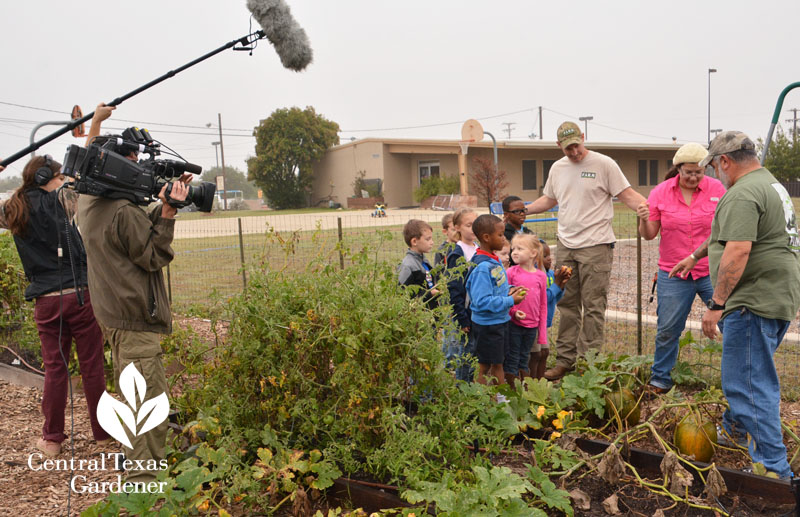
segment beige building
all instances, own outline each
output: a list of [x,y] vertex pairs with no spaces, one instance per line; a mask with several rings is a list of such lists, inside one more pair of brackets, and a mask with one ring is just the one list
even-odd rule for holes
[[[359,171],[365,171],[365,179],[381,180],[387,207],[401,207],[418,205],[413,198],[413,191],[419,187],[421,180],[431,175],[458,175],[458,156],[461,152],[458,140],[439,140],[368,138],[345,143],[331,148],[320,162],[315,165],[312,198],[313,205],[329,197],[346,207],[348,197],[354,196],[353,184]],[[505,193],[516,195],[527,201],[535,199],[541,195],[551,165],[564,155],[554,142],[533,141],[501,141],[497,142],[499,170],[506,170],[508,185]],[[655,185],[662,180],[671,166],[671,160],[680,144],[643,144],[587,142],[586,147],[604,154],[616,160],[634,189],[646,196]],[[491,140],[469,145],[467,156],[467,167],[470,174],[474,167],[472,158],[478,156],[492,160],[493,153]]]

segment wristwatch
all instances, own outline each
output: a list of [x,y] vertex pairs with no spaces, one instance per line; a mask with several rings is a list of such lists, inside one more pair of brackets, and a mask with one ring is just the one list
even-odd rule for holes
[[725,308],[725,304],[718,304],[711,298],[706,304],[708,309],[716,311],[717,310],[724,310]]

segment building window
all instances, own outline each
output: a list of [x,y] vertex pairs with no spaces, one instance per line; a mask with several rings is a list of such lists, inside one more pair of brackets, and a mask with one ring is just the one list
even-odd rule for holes
[[557,160],[543,160],[543,185],[546,185],[547,181],[549,177],[549,173],[552,166],[556,161]]
[[537,179],[536,160],[522,160],[522,190],[533,190],[537,189]]
[[647,186],[647,160],[638,160],[638,182],[639,186]]
[[657,185],[659,176],[658,165],[659,164],[658,160],[650,160],[650,185]]
[[438,177],[440,174],[440,161],[421,161],[418,163],[419,173],[419,180],[420,184],[424,179],[431,177]]

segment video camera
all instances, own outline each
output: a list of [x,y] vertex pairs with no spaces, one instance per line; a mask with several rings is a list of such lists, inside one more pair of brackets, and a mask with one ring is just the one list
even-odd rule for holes
[[[165,184],[167,188],[165,193],[169,204],[177,209],[194,203],[201,212],[211,212],[216,186],[209,182],[203,182],[199,187],[189,186],[188,196],[183,202],[169,198],[172,188],[171,179],[178,178],[185,172],[199,174],[203,171],[200,166],[183,161],[156,159],[161,153],[160,144],[154,141],[147,130],[133,127],[127,129],[119,136],[99,136],[87,148],[76,145],[69,145],[62,168],[62,173],[75,179],[71,187],[79,193],[114,199],[127,199],[138,205],[147,205],[158,200],[158,195]],[[150,156],[137,162],[127,157],[133,153],[144,153]]]

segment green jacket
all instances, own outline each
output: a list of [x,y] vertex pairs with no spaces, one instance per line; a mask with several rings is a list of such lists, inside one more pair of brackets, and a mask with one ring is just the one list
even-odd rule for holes
[[171,311],[161,269],[173,260],[174,254],[171,245],[173,239],[175,219],[161,219],[161,204],[156,205],[147,211],[125,199],[110,199],[82,194],[78,202],[77,220],[86,250],[88,262],[88,282],[96,319],[105,327],[127,330],[153,332],[167,334],[171,332]]

